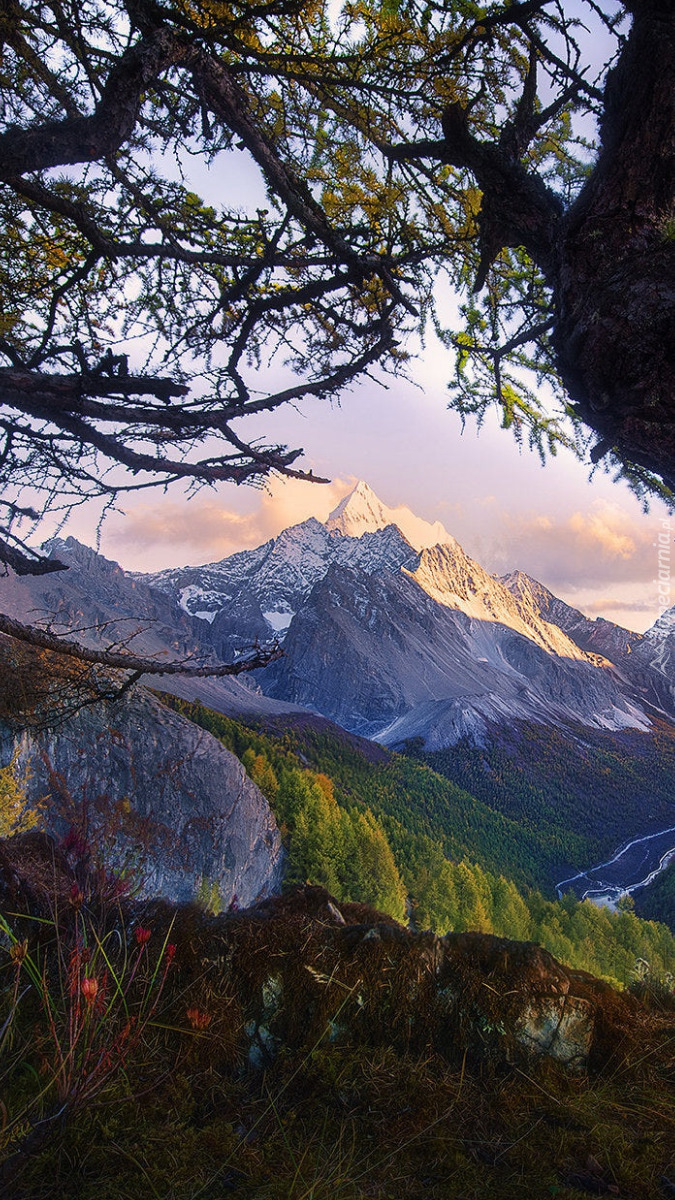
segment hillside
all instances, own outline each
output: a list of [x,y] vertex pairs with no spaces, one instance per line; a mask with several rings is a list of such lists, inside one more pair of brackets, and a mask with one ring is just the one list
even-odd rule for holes
[[495,730],[493,741],[481,748],[462,742],[439,751],[428,751],[415,741],[405,744],[405,752],[472,794],[537,837],[569,839],[577,867],[588,865],[619,844],[632,829],[647,833],[675,823],[675,733],[670,722],[654,720],[650,738],[629,731],[603,734],[577,727],[566,732],[535,724],[514,721],[510,729]]
[[307,880],[327,887],[340,899],[372,903],[402,920],[408,912],[417,928],[444,933],[449,930],[480,930],[538,942],[565,962],[626,986],[634,977],[636,959],[644,960],[656,977],[675,972],[675,936],[666,926],[639,921],[628,904],[615,913],[569,895],[561,901],[547,898],[522,877],[531,861],[545,862],[546,849],[533,837],[521,840],[520,828],[427,768],[311,719],[252,728],[195,705],[169,699],[169,703],[223,741],[242,761],[271,804],[284,835],[288,854],[286,885]]

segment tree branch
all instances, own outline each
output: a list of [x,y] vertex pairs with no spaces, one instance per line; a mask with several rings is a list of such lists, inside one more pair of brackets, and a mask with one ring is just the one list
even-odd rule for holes
[[488,268],[502,248],[523,246],[545,274],[550,277],[554,269],[554,248],[563,213],[563,201],[548,188],[540,177],[531,175],[514,154],[514,147],[505,150],[501,145],[479,140],[471,133],[467,112],[459,103],[453,103],[445,109],[442,120],[446,161],[455,166],[471,170],[483,192],[483,201],[479,218],[481,259],[475,286],[476,292],[483,286]]
[[4,614],[0,614],[0,632],[21,642],[84,662],[101,665],[115,669],[128,670],[139,674],[188,676],[192,678],[236,676],[265,666],[283,656],[283,651],[276,641],[269,649],[256,648],[255,653],[248,658],[236,663],[207,666],[191,666],[184,662],[160,663],[153,659],[140,657],[128,652],[94,649],[73,641],[60,638],[48,631],[37,627],[27,625]]
[[160,29],[154,31],[126,51],[111,70],[95,110],[90,116],[69,117],[61,121],[53,121],[24,129],[13,126],[0,136],[0,178],[4,179],[47,168],[94,161],[116,152],[130,137],[134,130],[145,93],[165,69],[185,59],[190,51],[169,30]]
[[82,397],[87,396],[102,397],[144,395],[152,396],[167,402],[172,397],[185,396],[190,389],[168,378],[112,374],[91,372],[87,374],[48,374],[21,368],[0,368],[0,403],[19,410],[35,412],[40,409],[39,415],[50,418],[61,412],[80,412]]

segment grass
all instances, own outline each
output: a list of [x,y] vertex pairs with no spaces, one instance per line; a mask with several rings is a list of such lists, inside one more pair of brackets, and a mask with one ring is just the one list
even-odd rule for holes
[[174,1077],[142,1101],[123,1100],[110,1112],[82,1111],[58,1144],[33,1163],[22,1179],[23,1195],[38,1200],[53,1195],[89,1200],[102,1195],[118,1200],[147,1195],[169,1200],[210,1200],[231,1195],[259,1200],[395,1200],[481,1200],[486,1194],[499,1200],[556,1196],[569,1200],[591,1190],[647,1200],[661,1195],[661,1179],[672,1173],[675,1126],[672,1101],[654,1080],[612,1076],[592,1081],[566,1078],[554,1070],[529,1077],[512,1070],[501,1073],[452,1068],[438,1058],[403,1056],[389,1049],[345,1053],[324,1045],[299,1059],[284,1052],[262,1077],[212,1077],[207,1068]]
[[[1,1052],[0,1173],[23,1146],[19,1167],[5,1176],[3,1200],[138,1200],[139,1196],[173,1200],[441,1200],[539,1200],[550,1195],[570,1200],[591,1193],[654,1200],[675,1173],[675,1017],[632,1004],[637,1036],[617,1041],[595,1073],[573,1076],[551,1062],[494,1056],[489,1038],[453,1047],[424,1020],[407,1033],[405,1004],[425,1005],[424,992],[405,981],[415,978],[410,940],[340,942],[324,930],[318,909],[310,918],[289,898],[280,916],[212,918],[193,908],[121,908],[102,914],[80,903],[32,921],[6,915],[5,955],[0,962],[0,991],[11,1020]],[[109,972],[111,1008],[73,1019],[72,960],[65,952],[86,922],[91,956],[77,980]],[[274,999],[280,1009],[264,1018],[278,1039],[278,1051],[250,1063],[250,1015]],[[356,935],[375,915],[356,905],[343,907]],[[45,1139],[30,1138],[45,1116],[65,1104]],[[340,977],[331,964],[331,946],[345,945]],[[280,978],[275,997],[260,1000],[265,980]],[[120,1046],[119,1032],[135,1016],[136,1035]],[[169,930],[177,948],[165,972]],[[334,1037],[347,1024],[349,1038]]]

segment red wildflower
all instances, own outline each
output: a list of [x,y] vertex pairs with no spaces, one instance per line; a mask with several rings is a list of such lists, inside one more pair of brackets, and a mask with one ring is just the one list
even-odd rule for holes
[[93,1004],[98,992],[99,986],[98,981],[96,977],[86,977],[81,980],[80,989],[82,994],[88,1004]]
[[151,936],[151,929],[139,926],[135,931],[135,937],[139,946],[145,946],[148,942]]
[[169,965],[172,962],[175,956],[176,950],[177,949],[176,945],[172,943],[168,943],[166,947],[166,960]]

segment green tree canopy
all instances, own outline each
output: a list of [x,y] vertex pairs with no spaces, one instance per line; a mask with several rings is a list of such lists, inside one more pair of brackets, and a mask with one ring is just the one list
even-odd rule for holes
[[[622,469],[639,489],[673,486],[675,364],[674,109],[675,16],[670,0],[498,0],[429,0],[233,0],[5,0],[0,14],[1,66],[0,470],[4,492],[3,556],[18,569],[47,569],[25,546],[26,519],[92,494],[106,497],[161,482],[255,481],[272,471],[303,476],[297,450],[258,441],[256,417],[303,398],[331,396],[377,363],[384,372],[405,369],[407,335],[431,322],[448,346],[453,406],[479,417],[496,402],[505,424],[546,451],[564,442]],[[204,202],[192,177],[194,166],[212,166],[222,181],[222,204]],[[439,271],[460,294],[460,315],[452,319]],[[260,181],[246,196],[237,181],[244,169]]]

